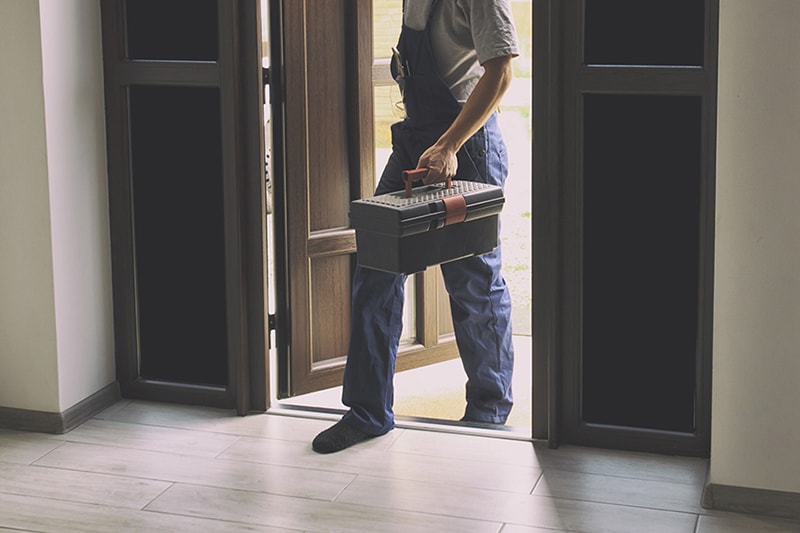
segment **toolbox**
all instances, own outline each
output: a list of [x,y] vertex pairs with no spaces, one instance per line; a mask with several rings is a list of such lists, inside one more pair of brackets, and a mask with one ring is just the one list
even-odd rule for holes
[[350,222],[356,233],[357,259],[362,266],[394,273],[409,274],[422,271],[430,266],[492,251],[498,244],[498,217],[505,201],[501,187],[478,182],[454,180],[443,183],[411,188],[417,171],[406,171],[403,176],[406,186],[405,190],[353,201],[350,206]]

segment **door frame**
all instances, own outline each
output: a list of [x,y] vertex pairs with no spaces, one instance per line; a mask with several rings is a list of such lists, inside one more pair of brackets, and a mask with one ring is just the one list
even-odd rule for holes
[[[246,114],[239,105],[230,110],[239,118],[225,147],[237,152],[237,176],[225,225],[231,228],[226,254],[234,267],[227,284],[237,297],[228,303],[232,344],[237,347],[231,360],[230,385],[223,390],[175,384],[146,383],[137,379],[137,353],[134,278],[131,257],[129,161],[125,148],[125,102],[120,88],[135,78],[135,68],[107,63],[105,75],[109,138],[109,174],[123,177],[109,183],[114,278],[116,355],[118,377],[126,397],[236,408],[238,413],[268,410],[271,396],[267,343],[266,224],[264,198],[264,138],[262,113]],[[564,410],[562,355],[565,335],[563,289],[564,258],[563,165],[564,152],[563,99],[564,12],[561,0],[533,0],[534,56],[533,107],[535,115],[533,153],[533,288],[536,295],[533,304],[533,439],[547,439],[552,447],[573,439],[563,439],[563,428],[571,415]],[[222,69],[219,77],[230,82],[229,90],[246,102],[264,102],[259,48],[260,0],[234,0],[219,3],[231,30],[220,29],[220,40],[237,47],[243,61]],[[705,356],[698,362],[703,379],[699,417],[703,427],[710,427],[710,384],[713,293],[713,217],[714,179],[709,179],[704,187],[704,203],[713,207],[704,219],[702,246],[706,257],[702,269],[700,346]],[[119,60],[123,49],[122,33],[105,31],[111,27],[120,27],[120,0],[103,3],[104,49],[112,60]],[[282,64],[282,0],[269,0],[271,55]],[[278,108],[271,116],[273,126],[271,165],[275,170],[282,167],[284,116]],[[287,301],[278,294],[275,325],[277,346],[285,346],[290,332],[290,314]],[[271,69],[270,94],[279,107],[282,98],[281,69]],[[589,443],[620,447],[620,436],[608,436]],[[276,277],[286,276],[288,266],[280,254],[275,263]],[[709,0],[709,16],[718,20],[719,0]],[[281,180],[274,180],[276,202],[285,192]],[[282,231],[275,231],[276,246],[288,246]],[[706,58],[716,71],[716,52],[706,51]],[[708,156],[705,169],[713,178],[715,161]],[[713,149],[713,131],[707,137],[708,149]],[[716,105],[710,105],[707,120],[714,116]],[[716,24],[712,24],[714,42],[718,37]],[[701,436],[701,442],[707,442],[707,430]]]
[[561,59],[562,55],[561,32],[562,0],[533,0],[533,117],[533,191],[533,279],[532,400],[532,438],[548,440],[550,447],[558,447],[560,440],[561,336],[563,304],[561,300],[561,236],[559,228],[562,222],[561,202],[562,194],[562,94],[563,88]]
[[[276,313],[274,321],[278,362],[276,376],[278,399],[282,399],[287,391],[298,392],[290,385],[293,370],[290,365],[281,366],[280,360],[290,358],[297,332],[293,332],[290,274],[290,261],[286,252],[289,246],[289,186],[284,181],[287,147],[284,65],[284,0],[269,0],[270,14],[270,94],[272,101],[272,147],[270,166],[276,178],[273,182],[275,201],[273,237],[276,251],[274,264]],[[532,431],[531,437],[541,439],[556,434],[556,417],[550,414],[556,403],[550,394],[558,389],[554,371],[557,352],[554,345],[538,343],[543,347],[536,348],[537,337],[534,337],[532,384],[534,391]],[[415,367],[421,362],[439,362],[457,357],[457,350],[452,333],[441,333],[434,317],[424,321],[417,315],[418,340],[416,344],[399,347],[397,371]],[[546,180],[547,194],[533,194],[546,209],[534,210],[534,234],[542,237],[534,240],[534,255],[551,265],[558,263],[552,251],[557,243],[554,234],[559,222],[552,217],[558,212],[550,209],[553,204],[545,198],[552,195],[550,188],[559,182]],[[533,1],[534,21],[541,21],[534,31],[534,64],[541,62],[547,66],[534,68],[558,73],[557,62],[549,59],[558,49],[550,38],[549,12],[559,12],[558,3]],[[549,122],[537,121],[534,125],[534,137],[546,139],[553,148],[557,145],[557,136],[546,130],[558,128],[558,112],[549,104],[558,96],[555,81],[545,81],[543,87],[538,77],[534,77],[534,105],[548,110]],[[538,286],[546,296],[534,302],[534,316],[542,319],[539,323],[555,333],[557,321],[556,317],[557,293],[551,281],[559,270],[553,266],[546,275],[544,269],[534,275],[534,292]],[[440,273],[436,267],[415,276],[417,300],[424,301],[427,315],[434,315]],[[317,381],[332,386],[341,384],[341,365],[328,367]],[[534,168],[557,165],[557,158],[550,158],[548,150],[544,148],[535,153],[543,156],[534,158]],[[364,188],[363,180],[361,190],[355,191],[357,197],[372,195],[372,188]],[[533,172],[543,176],[558,176],[556,171]],[[546,212],[549,227],[539,223],[542,213]],[[304,339],[299,337],[300,349],[304,348]],[[360,4],[360,0],[347,0],[354,5]],[[299,329],[306,330],[308,325],[301,324]],[[361,39],[359,49],[366,46]],[[546,244],[537,249],[537,242]],[[350,252],[356,251],[353,241]],[[554,76],[540,79],[556,80]],[[556,339],[552,334],[543,338]],[[372,64],[364,60],[359,64]],[[301,308],[307,304],[301,300]]]

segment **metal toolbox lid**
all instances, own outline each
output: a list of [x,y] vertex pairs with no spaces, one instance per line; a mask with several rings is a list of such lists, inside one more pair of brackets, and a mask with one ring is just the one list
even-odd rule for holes
[[409,235],[441,228],[445,225],[447,214],[445,202],[456,197],[462,197],[467,210],[462,221],[466,221],[498,214],[502,209],[504,202],[503,192],[500,187],[478,182],[454,180],[450,189],[444,184],[429,185],[413,188],[410,198],[405,196],[405,191],[393,192],[351,202],[350,211],[351,226],[358,230],[363,230],[399,236]]

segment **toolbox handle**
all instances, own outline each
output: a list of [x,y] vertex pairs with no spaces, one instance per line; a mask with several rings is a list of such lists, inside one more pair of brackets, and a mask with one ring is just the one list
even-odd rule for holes
[[[403,171],[402,176],[405,186],[405,198],[410,198],[412,195],[412,186],[413,182],[422,180],[423,177],[428,173],[428,169],[423,167],[412,170],[407,170]],[[446,188],[452,188],[452,178],[448,177],[446,181]]]

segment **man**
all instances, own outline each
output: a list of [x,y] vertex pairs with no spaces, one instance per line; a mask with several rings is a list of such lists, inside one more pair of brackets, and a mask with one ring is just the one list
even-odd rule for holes
[[[402,90],[407,118],[392,126],[393,150],[374,194],[378,195],[403,189],[402,171],[417,168],[429,169],[422,182],[429,184],[444,181],[448,178],[477,181],[503,186],[507,173],[507,157],[495,111],[511,80],[511,59],[519,54],[508,0],[405,0],[402,30],[392,65],[393,73]],[[317,436],[311,446],[319,453],[336,452],[369,438],[385,434],[394,427],[393,404],[393,378],[402,322],[405,276],[357,266],[353,283],[351,335],[343,386],[343,403],[350,408],[340,421]],[[464,421],[504,425],[512,406],[511,382],[513,367],[510,294],[500,273],[501,256],[499,247],[493,252],[440,265],[449,296],[457,345],[468,378]]]

